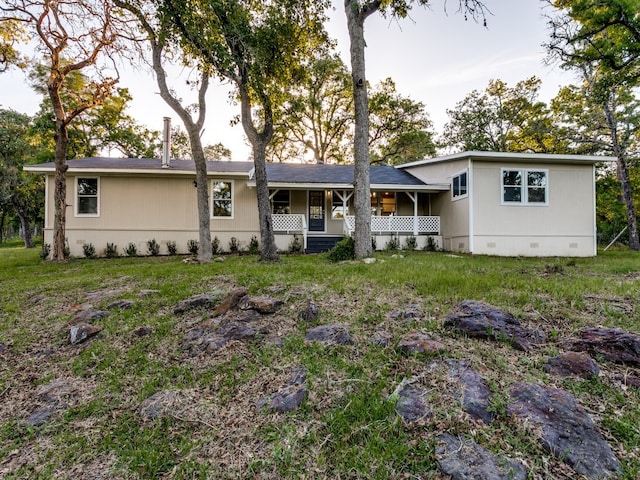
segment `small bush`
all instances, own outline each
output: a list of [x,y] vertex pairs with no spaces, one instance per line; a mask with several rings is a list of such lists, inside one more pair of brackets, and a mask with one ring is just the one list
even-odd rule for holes
[[91,243],[86,243],[88,244],[83,244],[83,253],[86,258],[91,258],[91,259],[96,257],[96,251],[95,246]]
[[396,251],[400,249],[400,241],[398,237],[394,235],[392,235],[387,243],[385,247],[386,250],[391,251]]
[[417,247],[417,240],[415,236],[411,235],[405,238],[405,248],[408,250],[415,250]]
[[328,255],[329,261],[336,262],[355,259],[355,242],[353,238],[348,236],[341,240],[329,251]]
[[70,256],[70,248],[68,240],[68,238],[65,239],[65,244],[63,250],[64,258],[69,258]]
[[239,251],[239,243],[237,238],[235,237],[231,237],[229,241],[229,251],[232,253],[238,253]]
[[187,245],[187,249],[190,254],[194,257],[198,256],[199,246],[199,242],[196,240],[190,239],[192,240],[188,240]]
[[371,237],[371,241],[372,251],[374,251],[374,253],[377,249],[377,240],[375,236],[373,236]]
[[137,247],[135,243],[131,242],[130,242],[125,249],[125,254],[129,257],[133,257],[137,256]]
[[175,256],[177,253],[177,245],[175,241],[167,241],[167,246],[168,254],[171,256]]
[[260,248],[259,242],[256,236],[254,235],[253,235],[248,246],[248,250],[250,254],[254,255],[259,254]]
[[288,247],[288,253],[292,254],[299,253],[303,253],[303,247],[302,242],[299,235],[295,234],[294,235]]
[[425,251],[429,251],[433,252],[437,251],[437,244],[433,237],[429,236],[427,239],[427,242],[424,248]]
[[147,241],[147,247],[148,253],[152,256],[158,256],[160,252],[160,246],[155,239],[150,239],[152,240]]
[[49,258],[51,250],[51,245],[47,243],[42,243],[42,248],[40,253],[40,257],[42,260],[46,260]]
[[110,258],[115,258],[119,256],[117,250],[117,245],[108,242],[105,249],[105,257]]
[[211,243],[212,254],[215,255],[221,253],[220,248],[220,242],[217,236],[214,236],[214,238]]

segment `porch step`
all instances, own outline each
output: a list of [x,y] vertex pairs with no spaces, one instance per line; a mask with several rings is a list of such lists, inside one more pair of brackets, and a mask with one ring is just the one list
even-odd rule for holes
[[306,253],[317,253],[324,252],[328,251],[333,248],[338,241],[342,240],[343,237],[339,236],[332,236],[328,237],[307,237],[307,246]]

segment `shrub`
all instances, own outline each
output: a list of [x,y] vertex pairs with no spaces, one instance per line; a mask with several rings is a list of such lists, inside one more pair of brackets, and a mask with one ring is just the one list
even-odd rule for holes
[[328,256],[329,260],[333,262],[337,262],[347,260],[351,260],[355,259],[355,242],[353,238],[348,236],[341,240],[329,251]]
[[391,236],[385,247],[386,250],[391,251],[395,251],[400,249],[400,241],[398,237],[394,235],[391,235]]
[[137,247],[135,243],[131,242],[130,242],[125,249],[125,254],[129,257],[135,257],[137,254]]
[[86,243],[88,244],[83,244],[83,253],[86,258],[95,258],[96,256],[96,251],[95,246],[91,243]]
[[371,241],[372,251],[374,251],[374,253],[377,249],[377,240],[375,236],[373,236],[371,237]]
[[51,250],[51,245],[47,243],[42,243],[42,248],[40,254],[40,259],[45,260],[49,258]]
[[113,258],[118,257],[117,246],[117,245],[108,242],[105,249],[105,257],[109,258]]
[[177,253],[177,245],[175,241],[167,241],[167,246],[168,254],[171,256],[175,256]]
[[197,240],[190,239],[187,243],[187,249],[190,254],[194,257],[198,256],[199,247],[199,243]]
[[212,254],[217,254],[221,253],[220,248],[220,242],[217,236],[214,236],[214,238],[211,243]]
[[303,246],[299,235],[295,234],[294,235],[288,247],[288,253],[292,254],[297,253],[303,253]]
[[70,248],[68,240],[68,238],[65,239],[65,244],[63,250],[64,258],[69,258],[70,256]]
[[147,245],[148,253],[152,256],[158,256],[160,251],[160,246],[155,239],[150,239],[152,240],[147,241]]
[[430,251],[434,252],[437,251],[437,245],[433,237],[429,236],[427,239],[427,242],[424,248],[425,251]]
[[248,246],[248,250],[250,254],[254,255],[259,254],[260,248],[259,242],[256,236],[254,235],[253,235]]
[[411,235],[405,238],[405,245],[406,249],[411,250],[415,250],[417,247],[417,240],[415,236]]
[[229,241],[229,251],[232,253],[238,253],[239,251],[239,246],[238,239],[235,237],[231,237]]

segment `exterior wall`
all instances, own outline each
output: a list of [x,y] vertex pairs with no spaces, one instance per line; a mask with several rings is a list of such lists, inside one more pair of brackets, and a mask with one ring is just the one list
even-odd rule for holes
[[[596,253],[594,215],[595,203],[592,165],[556,165],[545,163],[527,164],[488,162],[474,162],[472,180],[473,208],[473,253],[478,254],[513,256],[592,256]],[[502,168],[544,170],[548,172],[547,205],[502,205],[501,172]]]
[[[147,241],[154,239],[161,245],[161,254],[167,254],[166,243],[175,240],[179,253],[188,253],[187,241],[198,239],[198,221],[196,191],[193,184],[193,178],[160,176],[99,176],[99,216],[76,216],[76,177],[67,173],[67,213],[66,234],[72,256],[83,256],[82,245],[92,242],[98,254],[102,254],[107,242],[116,244],[121,255],[129,243],[135,243],[138,253],[144,255],[147,251]],[[255,190],[247,187],[246,178],[222,179],[233,183],[233,216],[229,219],[211,219],[211,236],[218,237],[221,249],[227,250],[231,237],[237,237],[241,248],[245,248],[253,235],[259,236],[259,225]],[[54,210],[52,201],[47,201],[44,242],[52,243]],[[48,192],[53,192],[53,176],[47,176]],[[88,173],[81,177],[92,178]]]
[[[465,252],[470,252],[469,211],[469,196],[453,200],[451,190],[437,194],[432,194],[431,205],[431,215],[440,216],[441,226],[442,246],[446,251]],[[454,161],[418,166],[407,169],[411,174],[428,183],[450,183],[454,175],[463,171],[469,167],[469,161],[465,159]]]

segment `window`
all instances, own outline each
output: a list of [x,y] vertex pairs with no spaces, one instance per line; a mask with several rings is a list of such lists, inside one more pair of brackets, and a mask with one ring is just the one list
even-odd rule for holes
[[544,205],[548,204],[547,191],[547,180],[548,172],[545,170],[520,170],[502,169],[502,204],[511,204]]
[[76,214],[79,216],[99,216],[99,199],[98,195],[99,189],[99,178],[77,178],[76,189],[77,198],[76,205]]
[[468,176],[466,171],[465,171],[453,177],[452,182],[452,194],[453,198],[464,197],[462,196],[467,196],[468,192],[468,182],[467,180]]
[[396,211],[396,196],[394,192],[372,192],[371,197],[371,205],[372,215],[377,216],[388,216],[395,215]]
[[271,197],[272,213],[275,214],[290,214],[290,190],[278,190],[274,195],[273,193]]
[[226,181],[213,181],[212,196],[213,203],[212,214],[213,218],[232,218],[233,214],[232,186],[232,182]]

